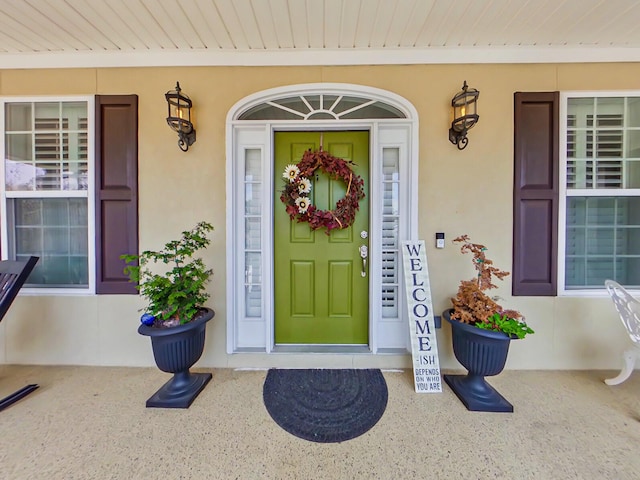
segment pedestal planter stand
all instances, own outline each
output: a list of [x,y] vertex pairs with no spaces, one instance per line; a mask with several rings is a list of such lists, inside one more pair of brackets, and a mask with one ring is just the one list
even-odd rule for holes
[[166,383],[151,397],[146,402],[146,407],[175,408],[188,408],[212,377],[212,373],[192,373],[188,370],[200,359],[204,349],[206,324],[214,315],[214,310],[207,308],[206,314],[186,324],[168,328],[159,328],[143,325],[138,328],[139,333],[150,337],[155,360],[159,369],[165,372],[174,374],[172,378]]
[[457,359],[468,371],[468,375],[444,375],[444,380],[468,409],[472,411],[499,412],[513,412],[513,406],[503,396],[487,383],[484,377],[497,375],[502,371],[505,365],[511,338],[504,333],[485,330],[450,318],[451,310],[445,310],[442,315],[451,324],[452,330],[452,341],[454,353]]

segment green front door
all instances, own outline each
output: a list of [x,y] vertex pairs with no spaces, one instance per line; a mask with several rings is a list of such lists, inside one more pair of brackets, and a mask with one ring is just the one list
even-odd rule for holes
[[[352,131],[348,132],[276,132],[274,144],[275,172],[274,253],[275,299],[275,344],[339,344],[360,345],[368,343],[368,319],[369,257],[365,266],[359,250],[362,245],[369,246],[369,175],[369,131]],[[284,180],[281,175],[287,165],[299,163],[305,150],[318,150],[321,146],[333,156],[354,162],[353,172],[365,180],[365,198],[359,202],[359,210],[351,227],[340,230],[332,230],[328,236],[323,229],[312,231],[307,223],[299,223],[290,219],[280,198]],[[339,199],[343,198],[347,187],[342,180],[333,180],[318,168],[312,182],[311,201],[320,210],[332,210]]]

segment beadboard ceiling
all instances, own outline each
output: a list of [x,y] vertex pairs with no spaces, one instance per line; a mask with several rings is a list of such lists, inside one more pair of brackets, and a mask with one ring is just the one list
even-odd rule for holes
[[640,61],[640,1],[636,0],[0,0],[0,68],[26,68],[94,66],[211,65],[311,65],[438,63]]

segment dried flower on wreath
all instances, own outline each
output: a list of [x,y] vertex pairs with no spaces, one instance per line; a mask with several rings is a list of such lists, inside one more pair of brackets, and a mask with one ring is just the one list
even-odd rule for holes
[[[285,180],[285,186],[280,197],[281,201],[286,205],[286,211],[292,220],[296,219],[299,222],[308,222],[312,230],[325,228],[328,235],[332,229],[343,229],[352,225],[359,207],[359,201],[365,197],[363,179],[352,171],[353,162],[335,157],[322,150],[314,152],[307,150],[297,165],[290,164],[284,169],[283,176]],[[311,201],[309,197],[312,187],[311,180],[318,169],[324,172],[332,179],[340,179],[346,184],[346,194],[344,198],[340,199],[332,210],[319,210]]]

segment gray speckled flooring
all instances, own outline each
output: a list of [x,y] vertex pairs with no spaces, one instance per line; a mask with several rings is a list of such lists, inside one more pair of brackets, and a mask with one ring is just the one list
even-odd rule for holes
[[145,409],[144,403],[170,376],[152,368],[59,367],[0,366],[0,398],[29,383],[39,383],[42,388],[0,413],[0,476],[3,480],[42,479],[407,479],[640,479],[640,371],[620,386],[606,386],[601,380],[614,372],[507,371],[489,380],[515,407],[514,414],[469,413],[445,384],[443,394],[415,394],[410,371],[384,373],[390,391],[387,410],[376,426],[360,437],[340,444],[315,444],[290,435],[273,422],[262,403],[262,387],[266,371],[213,370],[213,379],[188,410]]

